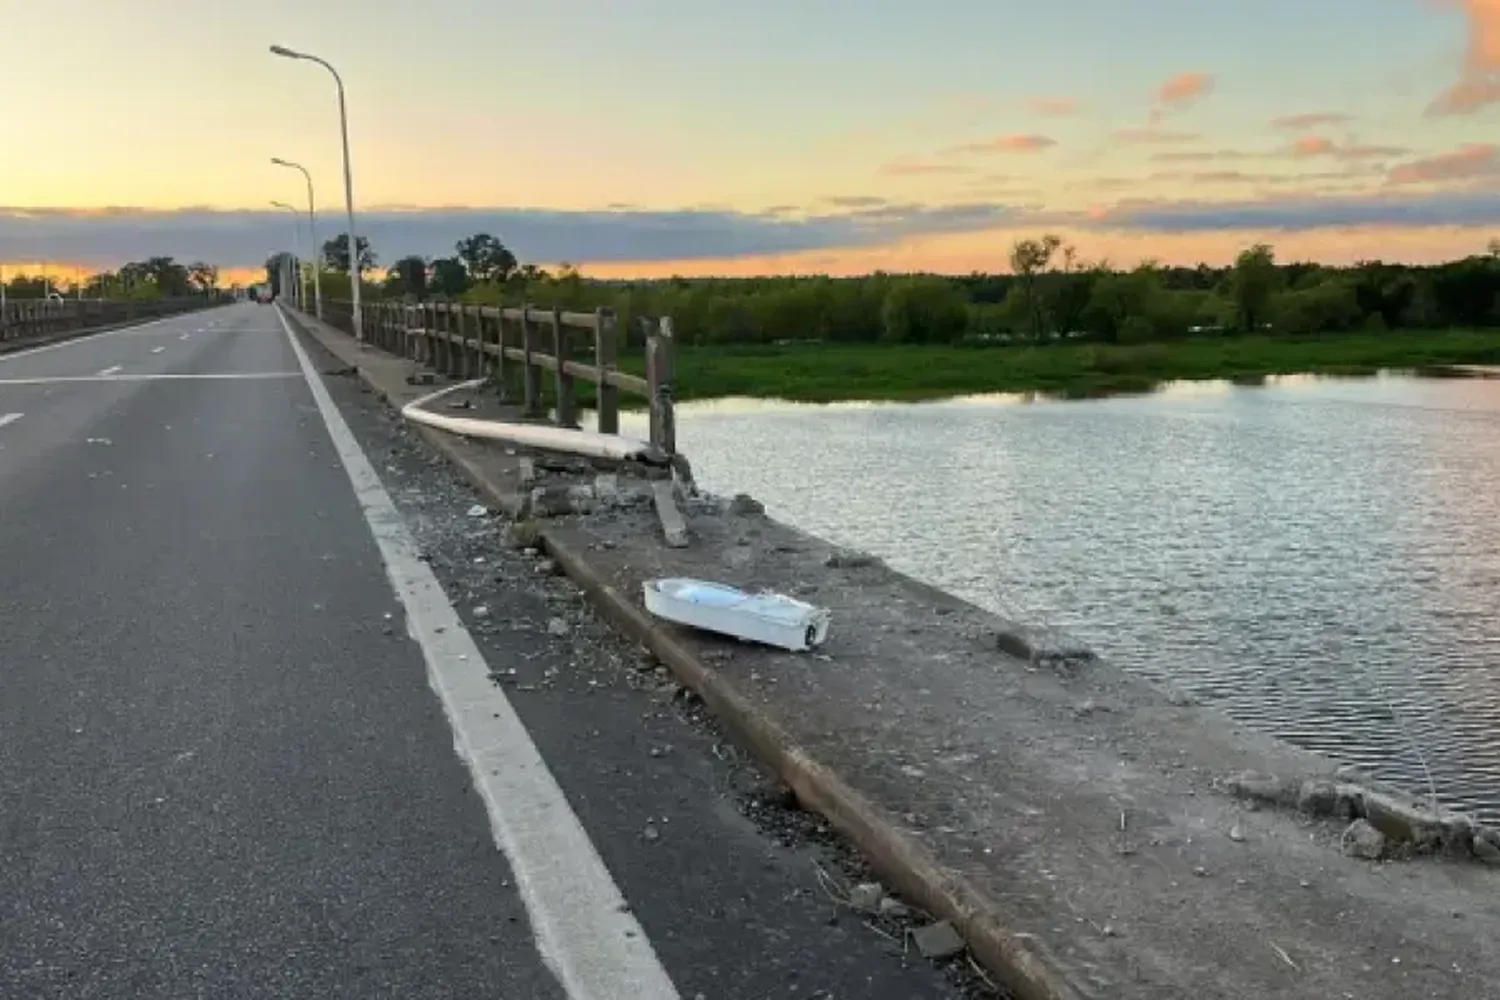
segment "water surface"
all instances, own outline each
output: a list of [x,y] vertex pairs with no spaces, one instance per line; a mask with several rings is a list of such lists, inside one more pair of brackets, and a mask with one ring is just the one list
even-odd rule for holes
[[681,405],[678,437],[702,484],[718,493],[751,492],[775,515],[814,533],[878,553],[899,569],[1010,616],[1063,629],[1126,669],[1174,683],[1243,721],[1425,793],[1429,769],[1445,802],[1500,820],[1500,382],[1384,377],[1359,381],[1287,376],[1253,388],[1220,383],[1177,384],[1152,395],[1081,402],[1032,402],[1012,395],[929,404],[796,404],[734,400]]

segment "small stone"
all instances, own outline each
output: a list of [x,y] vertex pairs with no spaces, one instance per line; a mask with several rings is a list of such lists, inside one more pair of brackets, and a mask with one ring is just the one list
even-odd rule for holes
[[1273,775],[1268,775],[1247,771],[1230,779],[1228,783],[1229,791],[1238,796],[1270,802],[1284,802],[1290,797],[1291,791],[1286,782]]
[[965,947],[964,940],[947,920],[911,930],[911,937],[919,952],[928,959],[941,959],[953,956],[963,951]]
[[553,559],[541,559],[534,567],[536,572],[540,575],[556,575],[558,569],[558,565]]
[[467,515],[472,518],[481,518],[489,515],[489,509],[483,505],[475,504],[468,509]]
[[555,617],[550,619],[547,624],[547,630],[550,635],[556,637],[564,637],[568,635],[570,631],[570,627],[564,619]]
[[644,840],[649,843],[658,841],[660,837],[659,830],[652,824],[648,823],[645,827],[643,833]]
[[879,901],[877,909],[880,916],[894,920],[904,920],[910,916],[910,908],[900,901],[890,896],[882,896]]
[[1244,830],[1241,824],[1236,822],[1231,828],[1228,834],[1230,840],[1237,842],[1244,842],[1247,838]]
[[1472,841],[1472,850],[1475,857],[1479,860],[1489,865],[1500,865],[1500,846],[1485,835],[1481,834],[1475,836]]
[[1175,707],[1187,707],[1191,706],[1195,703],[1192,696],[1179,688],[1174,686],[1167,689],[1167,698],[1169,703]]
[[1333,782],[1320,780],[1303,781],[1299,789],[1297,804],[1299,810],[1313,816],[1325,816],[1334,814],[1338,803],[1338,794],[1337,787]]
[[483,619],[489,617],[489,608],[484,605],[474,606],[471,613],[477,619]]
[[738,493],[730,501],[728,507],[730,513],[743,516],[758,515],[765,513],[764,505],[746,493]]
[[1118,933],[1116,928],[1110,923],[1103,924],[1102,930],[1103,934],[1108,937],[1115,937]]
[[1192,870],[1194,875],[1198,877],[1207,877],[1209,874],[1208,870],[1202,866],[1195,866]]
[[1378,860],[1384,852],[1386,841],[1386,836],[1364,819],[1359,819],[1350,824],[1342,836],[1342,848],[1345,855],[1370,860]]
[[860,912],[875,912],[884,896],[884,889],[879,883],[865,882],[857,885],[849,892],[849,906],[853,909]]
[[825,557],[824,565],[829,568],[841,568],[848,569],[869,567],[879,564],[880,560],[872,554],[852,549],[835,549]]

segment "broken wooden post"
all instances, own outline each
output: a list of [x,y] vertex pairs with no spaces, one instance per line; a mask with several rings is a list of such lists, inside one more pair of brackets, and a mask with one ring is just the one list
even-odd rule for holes
[[564,324],[561,310],[555,305],[551,312],[553,355],[555,363],[554,376],[556,403],[556,422],[558,426],[571,428],[576,426],[575,411],[576,407],[574,377],[567,369],[569,357],[568,331]]
[[523,397],[526,416],[534,417],[540,414],[540,387],[539,370],[533,357],[535,349],[535,333],[531,319],[529,303],[523,303],[520,310],[520,317],[523,357]]
[[611,380],[617,367],[618,352],[616,316],[612,309],[598,308],[595,312],[595,362],[598,373],[596,394],[597,402],[597,425],[600,433],[619,434],[619,389]]

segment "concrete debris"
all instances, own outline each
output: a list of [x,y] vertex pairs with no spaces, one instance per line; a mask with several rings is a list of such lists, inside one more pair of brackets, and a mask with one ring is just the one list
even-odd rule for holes
[[727,512],[733,515],[742,516],[751,516],[762,515],[766,512],[763,504],[746,493],[737,493],[727,502]]
[[563,637],[568,636],[571,630],[569,625],[564,619],[555,617],[550,619],[547,624],[547,630],[548,634],[554,637]]
[[876,913],[884,896],[884,889],[879,883],[865,882],[857,885],[849,892],[849,907],[857,912]]
[[879,557],[864,551],[844,548],[835,548],[824,558],[824,565],[829,568],[846,569],[877,567],[883,565]]
[[688,547],[689,542],[688,529],[685,519],[677,506],[672,483],[665,481],[653,482],[653,501],[666,543],[669,547],[678,548]]
[[478,605],[473,608],[471,614],[477,619],[483,619],[489,617],[489,608],[484,605]]
[[559,570],[558,565],[554,560],[544,558],[538,561],[535,565],[535,571],[540,575],[552,576],[557,574]]
[[490,512],[486,506],[479,504],[475,504],[468,509],[467,516],[474,518],[480,518],[488,516]]
[[1386,843],[1386,836],[1364,819],[1357,819],[1344,832],[1341,841],[1343,851],[1346,855],[1367,860],[1379,860],[1385,851]]
[[1472,838],[1472,849],[1474,857],[1488,865],[1500,866],[1500,835],[1492,831],[1481,831]]
[[948,921],[941,921],[910,931],[911,937],[918,950],[924,957],[935,960],[948,958],[963,952],[965,944],[962,938]]
[[899,921],[909,918],[911,911],[906,904],[890,896],[883,896],[878,902],[878,911],[879,915],[888,919]]

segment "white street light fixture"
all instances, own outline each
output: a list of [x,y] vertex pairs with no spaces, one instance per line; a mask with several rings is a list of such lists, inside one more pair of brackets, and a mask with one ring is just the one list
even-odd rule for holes
[[298,170],[303,174],[306,183],[308,204],[307,212],[311,246],[311,257],[315,302],[315,315],[320,321],[323,317],[323,305],[320,276],[321,267],[319,258],[320,248],[317,237],[315,200],[313,183],[309,171],[301,164],[274,156],[270,161],[276,165]]
[[350,259],[351,290],[354,332],[358,342],[364,343],[361,303],[360,280],[360,258],[353,205],[352,182],[345,93],[343,81],[338,73],[328,62],[314,55],[298,52],[279,45],[272,45],[269,52],[280,57],[314,62],[326,69],[333,77],[337,86],[343,154],[344,181],[347,217],[348,250]]
[[292,228],[292,255],[296,280],[293,302],[300,308],[305,308],[305,297],[301,263],[299,224],[300,218],[300,211],[293,206],[282,201],[272,200],[269,204],[288,211],[293,215]]

